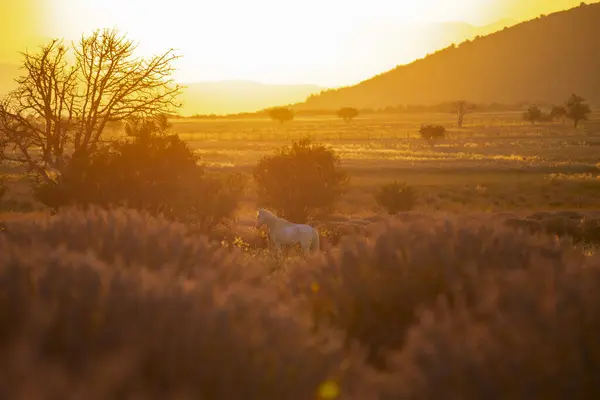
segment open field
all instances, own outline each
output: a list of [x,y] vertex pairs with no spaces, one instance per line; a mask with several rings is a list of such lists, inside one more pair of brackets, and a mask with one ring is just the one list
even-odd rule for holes
[[[507,113],[503,114],[476,114],[468,116],[463,129],[453,128],[454,116],[450,114],[429,114],[402,116],[370,116],[358,119],[348,124],[333,118],[301,119],[282,126],[270,120],[194,120],[174,121],[173,129],[189,141],[210,166],[238,169],[249,173],[260,157],[305,135],[333,147],[350,173],[352,184],[340,207],[340,212],[346,214],[372,213],[374,205],[371,195],[378,185],[397,179],[416,187],[420,194],[419,210],[527,211],[545,209],[592,209],[600,206],[600,136],[587,135],[585,126],[575,130],[569,123],[539,124],[533,126],[519,120],[520,114]],[[448,137],[433,148],[417,136],[420,123],[440,123],[450,127]],[[596,112],[592,117],[588,126],[593,126],[600,118]],[[252,204],[254,200],[250,189],[246,203]]]
[[[266,119],[199,120],[191,119],[172,120],[172,130],[188,141],[210,168],[239,170],[248,174],[249,187],[241,212],[241,217],[257,208],[251,177],[251,168],[261,157],[294,140],[308,136],[335,149],[352,179],[350,188],[338,207],[340,214],[357,215],[373,214],[375,205],[371,194],[381,184],[397,179],[417,188],[419,195],[417,210],[426,211],[438,210],[454,212],[464,210],[525,212],[560,209],[594,209],[600,207],[600,133],[593,135],[600,122],[600,113],[596,111],[587,123],[583,122],[577,130],[569,122],[532,124],[521,121],[520,113],[469,114],[462,129],[455,128],[454,114],[378,115],[361,117],[349,123],[333,118],[302,118],[283,125]],[[8,207],[29,209],[26,190],[19,185],[20,171],[3,165],[3,171],[10,174],[12,185]],[[421,123],[440,123],[449,128],[448,137],[431,147],[417,135]]]

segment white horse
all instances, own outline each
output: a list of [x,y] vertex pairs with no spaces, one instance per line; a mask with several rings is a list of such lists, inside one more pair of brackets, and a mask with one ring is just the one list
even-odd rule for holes
[[306,224],[298,224],[292,223],[282,218],[278,217],[273,213],[261,208],[257,212],[257,229],[265,224],[269,229],[269,237],[276,250],[280,250],[282,245],[286,245],[299,243],[302,247],[306,255],[312,251],[318,252],[320,248],[319,235],[316,229]]

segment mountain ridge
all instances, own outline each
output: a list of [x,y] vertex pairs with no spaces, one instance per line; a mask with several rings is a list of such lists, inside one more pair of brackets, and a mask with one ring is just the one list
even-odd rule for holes
[[406,104],[436,104],[465,98],[477,102],[515,103],[523,100],[561,102],[574,91],[596,103],[600,103],[600,80],[597,73],[600,68],[600,43],[592,37],[600,37],[600,3],[593,3],[558,12],[519,23],[513,26],[474,40],[467,40],[457,46],[451,46],[407,64],[401,65],[351,86],[327,90],[320,94],[311,96],[304,102],[293,105],[298,109],[333,109],[346,106],[361,108],[381,108]]

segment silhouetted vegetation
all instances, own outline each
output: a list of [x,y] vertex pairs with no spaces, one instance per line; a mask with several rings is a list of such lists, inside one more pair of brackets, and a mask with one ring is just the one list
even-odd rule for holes
[[377,191],[374,196],[377,204],[385,209],[387,213],[393,215],[399,212],[408,211],[412,210],[416,204],[416,194],[414,188],[400,182],[394,181],[394,182],[382,185]]
[[531,124],[536,124],[534,123],[538,122],[543,119],[543,113],[541,109],[537,106],[531,106],[523,115],[523,119],[526,121],[531,122]]
[[291,109],[284,107],[276,107],[268,110],[267,112],[270,118],[281,123],[282,124],[286,122],[292,121],[294,118],[294,113]]
[[262,204],[275,210],[283,217],[293,222],[300,223],[306,222],[308,217],[313,216],[317,213],[330,211],[336,201],[342,193],[348,178],[346,174],[341,168],[339,159],[332,149],[312,142],[310,139],[303,139],[280,149],[276,150],[275,154],[263,157],[254,168],[254,179],[257,185],[259,197]]
[[591,112],[590,106],[585,103],[585,99],[575,94],[573,94],[567,101],[565,105],[566,111],[566,117],[570,119],[574,122],[574,127],[577,128],[579,122],[583,120],[587,120],[588,116]]
[[[181,89],[169,79],[173,71],[172,63],[177,57],[169,51],[149,59],[138,58],[134,54],[136,44],[114,30],[103,30],[84,37],[70,49],[57,39],[41,47],[38,53],[25,53],[23,65],[24,75],[17,79],[18,87],[0,103],[0,138],[3,146],[13,146],[17,152],[3,155],[6,159],[23,164],[36,179],[49,184],[53,179],[51,171],[61,172],[68,162],[71,148],[76,153],[93,153],[103,140],[105,127],[110,122],[123,121],[132,117],[154,115],[171,111],[179,105],[175,100]],[[74,62],[70,63],[70,57],[74,57]]]
[[457,125],[459,128],[463,128],[464,117],[469,113],[473,112],[476,108],[475,104],[471,104],[464,100],[461,100],[453,103],[453,112],[457,114]]
[[340,109],[336,112],[336,115],[340,118],[342,118],[345,122],[349,122],[353,119],[359,115],[359,111],[355,108],[349,107],[345,107]]
[[436,140],[445,138],[446,132],[445,126],[440,125],[431,124],[427,125],[422,125],[419,132],[422,138],[428,141],[429,145],[434,145]]
[[55,211],[66,206],[84,206],[95,205],[105,207],[125,206],[155,214],[161,213],[174,220],[185,222],[203,230],[209,230],[233,217],[243,193],[244,183],[239,175],[210,175],[198,164],[199,159],[183,140],[176,135],[167,133],[168,125],[163,115],[153,119],[136,119],[129,121],[126,128],[129,138],[120,140],[90,153],[78,152],[73,155],[56,181],[44,182],[36,186],[35,195],[38,200]]
[[[454,103],[450,102],[443,102],[435,104],[414,104],[390,106],[375,108],[367,108],[357,109],[360,115],[397,115],[416,114],[445,113],[452,109]],[[521,112],[534,104],[529,101],[522,101],[510,104],[503,104],[495,102],[487,103],[473,103],[477,111],[481,113]],[[211,120],[226,119],[248,119],[253,118],[257,119],[266,118],[270,118],[267,111],[258,111],[224,115],[203,115],[199,114],[189,117],[191,119],[207,119]],[[335,115],[339,117],[337,113],[340,109],[334,110],[325,108],[323,109],[316,109],[294,108],[294,117],[303,117],[330,116]],[[537,105],[552,109],[553,105],[549,103],[538,102]]]
[[562,106],[558,106],[554,105],[551,110],[549,115],[551,119],[551,120],[555,121],[558,120],[563,119],[567,116],[567,111],[566,107]]

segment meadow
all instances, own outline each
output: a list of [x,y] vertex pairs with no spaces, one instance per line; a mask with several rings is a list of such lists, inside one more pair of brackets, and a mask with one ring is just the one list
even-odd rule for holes
[[[373,213],[375,205],[371,194],[379,185],[397,179],[417,188],[421,197],[417,210],[428,211],[434,210],[455,211],[465,210],[525,212],[558,209],[595,209],[598,205],[599,159],[600,137],[587,134],[585,127],[575,130],[568,122],[532,124],[522,121],[521,113],[469,114],[462,129],[455,128],[455,117],[451,114],[371,115],[346,123],[336,118],[303,118],[282,125],[266,119],[212,120],[175,120],[172,128],[189,142],[210,167],[234,169],[246,172],[263,156],[277,148],[305,136],[332,147],[341,158],[352,179],[352,185],[338,208],[344,215],[363,215]],[[438,123],[449,127],[449,136],[432,147],[419,137],[418,131],[421,124]],[[588,126],[595,126],[600,117],[596,112],[590,119]],[[255,200],[250,189],[246,203],[252,209]]]
[[[130,210],[65,210],[51,217],[28,197],[21,170],[11,165],[2,166],[9,179],[0,238],[0,397],[14,399],[109,399],[381,399],[582,398],[596,398],[600,392],[600,348],[596,342],[600,326],[600,209],[600,138],[589,131],[600,118],[596,112],[587,127],[573,129],[569,123],[523,124],[518,113],[468,115],[464,128],[455,128],[453,114],[387,115],[365,116],[348,123],[332,118],[301,118],[283,125],[264,119],[172,120],[172,130],[188,141],[212,170],[237,170],[251,178],[253,164],[276,148],[308,135],[334,148],[351,178],[350,187],[332,213],[317,221],[323,240],[322,252],[306,258],[272,253],[259,243],[253,224],[258,202],[250,179],[235,225],[208,237],[183,225]],[[412,211],[387,216],[372,198],[380,184],[402,180],[417,190],[417,207]],[[420,124],[434,122],[449,126],[449,136],[432,146],[417,136]]]
[[[256,200],[252,186],[251,169],[261,157],[290,142],[307,136],[334,149],[352,178],[351,187],[339,206],[340,213],[353,216],[373,213],[376,207],[371,193],[380,185],[398,179],[418,189],[420,199],[417,209],[423,211],[440,210],[457,212],[462,210],[526,212],[563,209],[591,210],[598,206],[598,186],[600,170],[600,127],[600,110],[578,129],[574,129],[569,121],[531,124],[524,121],[518,112],[468,114],[463,128],[456,128],[454,114],[433,114],[366,115],[347,123],[335,117],[299,118],[283,125],[265,118],[229,119],[172,119],[172,131],[188,142],[210,168],[241,171],[248,174],[249,186],[241,215],[245,215],[255,206]],[[418,136],[420,124],[440,123],[448,128],[448,136],[433,147]],[[15,184],[10,204],[28,202],[27,194]],[[13,183],[19,181],[20,169],[2,166]]]

